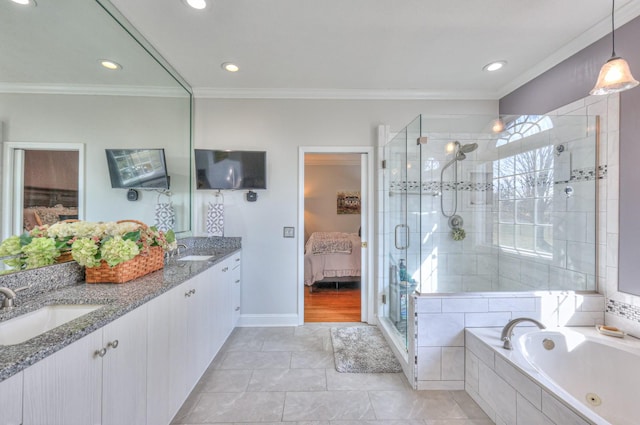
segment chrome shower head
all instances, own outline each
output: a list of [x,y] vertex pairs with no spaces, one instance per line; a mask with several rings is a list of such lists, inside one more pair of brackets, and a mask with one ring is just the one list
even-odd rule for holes
[[466,154],[474,151],[478,148],[478,144],[476,143],[470,143],[468,144],[467,144],[460,146],[459,151]]

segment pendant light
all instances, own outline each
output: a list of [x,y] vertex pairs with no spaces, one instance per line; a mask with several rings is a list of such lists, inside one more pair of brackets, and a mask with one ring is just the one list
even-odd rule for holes
[[612,30],[612,56],[601,68],[596,84],[590,92],[591,95],[605,95],[630,89],[640,84],[632,75],[627,62],[622,58],[616,56],[615,49],[615,31],[614,22],[615,0],[612,0],[612,10],[611,14]]

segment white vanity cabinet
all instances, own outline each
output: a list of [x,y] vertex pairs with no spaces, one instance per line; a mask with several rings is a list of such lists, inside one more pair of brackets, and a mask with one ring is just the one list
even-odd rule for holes
[[239,313],[240,293],[240,254],[239,252],[92,333],[82,338],[0,383],[0,425],[77,425],[169,424],[233,329]]
[[22,395],[23,373],[21,372],[1,382],[0,383],[0,425],[18,425],[22,424]]
[[118,425],[125,423],[146,423],[145,393],[146,383],[146,306],[141,306],[118,319],[24,370],[23,407],[23,425],[57,424],[64,425],[89,425],[93,424]]
[[215,265],[148,303],[148,319],[147,406],[147,425],[169,424],[233,329],[232,315],[229,307],[232,303],[232,283],[230,279],[234,256]]
[[236,326],[240,317],[241,309],[241,254],[239,251],[236,255],[235,253],[231,259],[232,268],[231,272],[232,300],[232,327]]

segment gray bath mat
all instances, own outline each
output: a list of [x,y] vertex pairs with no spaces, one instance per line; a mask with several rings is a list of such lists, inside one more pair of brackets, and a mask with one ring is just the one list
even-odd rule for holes
[[396,373],[402,371],[401,367],[380,331],[376,326],[332,328],[331,333],[336,368],[337,372],[358,373]]

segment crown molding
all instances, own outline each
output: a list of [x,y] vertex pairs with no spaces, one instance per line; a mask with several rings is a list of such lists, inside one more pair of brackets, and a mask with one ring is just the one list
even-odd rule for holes
[[453,91],[408,90],[404,89],[400,90],[360,89],[280,89],[246,88],[230,89],[194,87],[193,91],[195,99],[303,99],[326,100],[495,100],[497,94],[480,91],[463,91],[459,90]]
[[[611,32],[611,16],[607,14],[607,17],[596,24],[546,58],[542,61],[502,87],[498,92],[497,99],[500,99],[577,53],[599,40]],[[616,30],[640,15],[640,2],[630,2],[615,11]]]
[[184,88],[170,87],[121,86],[93,85],[74,85],[52,84],[1,83],[0,84],[0,93],[9,94],[53,94],[76,95],[100,95],[123,96],[162,97],[187,97],[187,92]]

